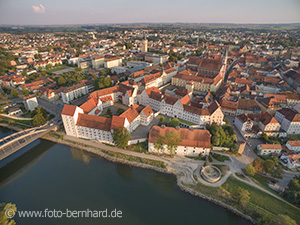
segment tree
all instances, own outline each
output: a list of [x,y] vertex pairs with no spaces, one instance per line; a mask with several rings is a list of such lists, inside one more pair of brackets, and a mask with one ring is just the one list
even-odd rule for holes
[[114,130],[113,135],[113,142],[117,147],[124,148],[128,145],[128,142],[131,137],[131,135],[127,129],[128,128],[126,128],[122,126]]
[[117,112],[115,112],[119,115],[120,115],[125,111],[121,108],[118,108]]
[[24,88],[22,90],[22,94],[26,96],[28,96],[30,92],[28,89]]
[[58,79],[58,85],[62,86],[63,85],[67,82],[66,81],[64,77],[60,76]]
[[2,203],[0,203],[0,224],[3,225],[14,225],[17,223],[12,219],[8,217],[11,216],[13,217],[17,210],[16,205],[11,203],[6,203],[8,204]]
[[165,136],[165,144],[167,145],[167,149],[168,149],[171,155],[171,156],[175,154],[175,150],[176,150],[179,144],[182,140],[180,136],[180,133],[178,134],[174,132],[169,132],[171,133],[166,133]]
[[156,137],[154,141],[154,148],[158,150],[163,150],[164,148],[165,141],[165,137],[161,135],[160,135]]
[[46,121],[45,117],[44,117],[42,112],[41,107],[37,107],[36,111],[37,113],[33,118],[33,124],[34,126],[38,126],[42,124]]
[[219,146],[220,142],[220,141],[219,137],[215,136],[213,136],[212,139],[212,145],[215,146]]
[[287,215],[285,215],[281,214],[277,216],[276,219],[273,220],[274,224],[277,225],[297,225],[296,221],[292,219]]
[[180,122],[177,118],[172,118],[174,119],[169,119],[168,124],[167,122],[167,126],[172,127],[177,127],[178,126]]
[[13,96],[17,96],[19,93],[16,89],[12,89],[10,94]]
[[41,71],[43,69],[40,65],[38,68],[38,71]]
[[126,49],[132,49],[133,46],[132,43],[125,43]]
[[49,69],[53,66],[51,64],[47,64],[46,67],[46,69]]
[[274,170],[272,175],[273,177],[281,179],[284,172],[282,166],[280,165],[278,165],[275,170]]
[[111,115],[112,113],[110,108],[108,108],[106,112],[106,114]]
[[110,87],[112,85],[112,81],[111,81],[110,77],[106,77],[103,81],[105,87]]
[[85,45],[89,45],[88,46],[90,45],[90,41],[91,40],[87,39],[86,38]]
[[275,162],[273,160],[269,159],[268,159],[264,161],[263,164],[263,168],[266,173],[272,173],[275,166]]
[[252,165],[253,164],[248,164],[245,169],[245,173],[249,176],[254,176],[256,172],[256,171]]
[[263,160],[260,158],[255,158],[253,162],[252,163],[253,166],[256,172],[259,172],[263,170]]
[[269,138],[264,132],[261,136],[261,138],[267,142],[269,141]]
[[161,125],[165,123],[166,118],[163,116],[161,116],[159,120],[159,125]]
[[249,202],[250,198],[250,193],[248,191],[244,189],[239,187],[237,192],[236,197],[237,202],[244,206]]

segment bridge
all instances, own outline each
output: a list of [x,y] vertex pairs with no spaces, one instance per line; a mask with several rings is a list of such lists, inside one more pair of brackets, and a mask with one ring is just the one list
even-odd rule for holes
[[42,126],[24,130],[18,132],[5,137],[0,140],[0,161],[4,159],[34,141],[50,131],[50,130],[54,128],[53,124],[49,124],[47,123],[43,125]]

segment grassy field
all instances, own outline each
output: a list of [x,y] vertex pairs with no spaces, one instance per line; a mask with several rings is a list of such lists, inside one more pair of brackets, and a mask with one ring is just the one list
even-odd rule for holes
[[[258,214],[262,215],[267,215],[273,217],[280,214],[284,214],[287,215],[296,221],[300,221],[300,209],[294,207],[266,193],[247,184],[232,177],[229,177],[226,183],[219,188],[209,187],[200,184],[192,185],[185,185],[210,197],[212,197],[236,208],[244,213],[249,215],[255,219],[257,219]],[[235,193],[239,187],[243,188],[250,193],[250,200],[244,208],[233,200],[231,193]]]
[[296,221],[300,221],[300,209],[294,207],[268,194],[245,183],[231,177],[230,177],[227,182],[223,185],[226,190],[230,192],[234,192],[236,190],[240,187],[245,189],[246,190],[250,193],[250,200],[249,205],[253,204],[254,205],[265,210],[265,212],[274,215],[285,214],[289,216]]
[[197,125],[195,124],[190,122],[180,119],[177,118],[180,122],[188,125]]
[[258,174],[256,174],[253,176],[253,180],[255,180],[255,181],[266,189],[272,192],[277,195],[278,195],[278,193],[272,189],[270,188],[269,188],[268,184],[271,179],[268,178]]
[[227,156],[217,154],[213,154],[213,159],[214,157],[217,161],[222,162],[227,161],[225,160],[229,160],[231,159]]
[[158,167],[162,168],[166,168],[165,163],[160,161],[148,159],[138,157],[124,154],[122,153],[117,153],[103,150],[101,151],[108,155],[116,158],[123,159],[130,161],[136,162],[138,163],[142,163]]
[[144,153],[148,153],[148,147],[147,149],[148,145],[147,142],[141,142],[141,143],[129,145],[126,148],[126,150],[135,151],[135,152]]

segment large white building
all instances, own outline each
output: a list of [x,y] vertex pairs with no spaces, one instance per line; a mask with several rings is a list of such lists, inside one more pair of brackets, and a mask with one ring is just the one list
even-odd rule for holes
[[206,156],[209,154],[211,146],[211,136],[209,130],[200,130],[198,129],[192,130],[184,128],[162,127],[157,126],[153,126],[150,131],[149,135],[149,139],[148,150],[150,152],[168,154],[171,152],[167,148],[167,144],[164,144],[162,149],[156,149],[154,144],[158,136],[164,136],[168,133],[174,132],[179,135],[182,141],[179,144],[175,151],[175,154],[186,156],[200,156],[198,155]]
[[160,112],[160,113],[173,118],[174,117],[178,118],[182,120],[187,121],[196,125],[203,127],[208,124],[212,124],[214,122],[220,125],[224,125],[223,124],[224,115],[219,105],[215,100],[212,104],[205,108],[201,105],[191,101],[191,92],[180,99],[176,97],[169,95],[162,94],[158,88],[153,87],[145,90],[141,93],[140,98],[140,104],[145,106],[150,105],[152,109]]
[[61,93],[62,101],[67,104],[68,104],[75,99],[78,98],[82,97],[84,95],[88,94],[88,90],[87,86],[83,83],[79,83],[73,86],[64,88],[62,92]]
[[281,124],[281,129],[285,131],[288,135],[293,134],[300,134],[300,113],[292,109],[288,108],[284,108],[282,109],[277,111],[275,115],[275,119]]
[[[119,116],[112,116],[112,118],[107,118],[99,115],[100,113],[101,103],[100,99],[98,102],[93,100],[94,102],[90,102],[80,107],[71,105],[65,105],[62,112],[62,120],[65,128],[66,134],[74,137],[83,138],[109,143],[113,143],[112,133],[116,129],[120,127],[125,127],[131,133],[140,125],[148,126],[153,118],[153,112],[150,106],[144,107],[135,104]],[[89,112],[86,111],[88,104],[90,108],[92,108]],[[93,103],[95,107],[93,108]]]

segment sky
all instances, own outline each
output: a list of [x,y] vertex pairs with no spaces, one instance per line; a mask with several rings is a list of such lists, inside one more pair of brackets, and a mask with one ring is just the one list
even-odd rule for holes
[[105,0],[13,0],[0,0],[0,24],[4,25],[47,25],[70,24],[94,24],[117,23],[174,23],[178,22],[189,23],[257,23],[261,24],[270,23],[300,23],[300,0]]

